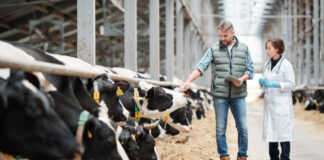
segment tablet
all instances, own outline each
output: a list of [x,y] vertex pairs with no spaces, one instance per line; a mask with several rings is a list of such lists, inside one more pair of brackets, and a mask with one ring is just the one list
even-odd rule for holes
[[225,80],[228,81],[232,82],[233,81],[241,82],[242,81],[237,78],[230,75],[226,77]]

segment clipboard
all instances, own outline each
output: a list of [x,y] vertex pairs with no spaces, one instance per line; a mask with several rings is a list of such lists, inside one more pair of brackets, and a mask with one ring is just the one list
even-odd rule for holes
[[230,82],[235,81],[240,82],[242,81],[237,78],[230,75],[226,77],[225,80]]

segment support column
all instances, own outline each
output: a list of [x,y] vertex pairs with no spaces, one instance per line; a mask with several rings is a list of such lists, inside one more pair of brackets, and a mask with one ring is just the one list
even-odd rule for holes
[[[309,30],[306,34],[306,47],[305,45],[306,49],[306,68],[305,70],[307,79],[306,77],[306,85],[310,85],[311,83],[311,81],[310,81],[312,78],[310,71],[311,73],[310,63],[312,62],[310,61],[311,55],[311,34]],[[310,0],[307,0],[306,3],[306,14],[307,16],[311,15],[310,10]],[[306,28],[308,28],[308,30],[311,26],[311,19],[307,18],[309,19],[306,19]]]
[[324,2],[322,1],[320,1],[320,5],[321,9],[320,7],[321,21],[321,52],[320,52],[322,56],[320,57],[322,58],[320,64],[321,62],[320,68],[321,76],[320,80],[321,78],[321,81],[319,83],[323,85],[324,83]]
[[[287,52],[286,52],[288,55],[288,59],[289,59],[291,63],[292,61],[293,54],[292,47],[293,43],[292,32],[293,29],[292,24],[292,18],[286,18],[287,24],[287,41],[285,42],[287,45]],[[286,5],[288,7],[287,16],[293,15],[292,14],[292,0],[288,0]]]
[[[298,56],[299,51],[298,45],[299,47],[298,42],[298,29],[297,20],[299,19],[295,18],[293,20],[293,32],[292,37],[293,35],[293,39],[292,50],[293,48],[292,55],[292,60],[291,58],[292,65],[295,70],[294,69],[295,73],[295,77],[297,77],[299,73],[298,74],[297,67],[297,62],[296,60]],[[293,11],[293,15],[297,15],[298,14],[297,11],[297,0],[293,0],[293,6],[292,4]],[[301,83],[297,83],[298,85]],[[298,79],[297,82],[299,82]]]
[[183,48],[184,54],[184,75],[187,76],[188,76],[190,71],[189,72],[190,65],[189,67],[190,62],[193,58],[192,51],[192,47],[190,41],[190,24],[188,24],[185,26],[184,33],[184,50]]
[[166,47],[165,52],[166,50],[166,60],[165,64],[167,80],[171,82],[173,81],[174,67],[174,0],[166,0],[166,38],[165,43]]
[[[306,21],[306,19],[299,19],[299,31],[298,35],[299,39],[298,40],[299,48],[298,70],[299,84],[304,84],[306,83],[304,78],[305,74],[305,64],[304,66],[305,58],[305,48],[304,39],[306,39],[306,35],[304,31],[305,29],[304,25]],[[299,10],[298,11],[299,15],[301,15],[304,13],[305,9],[304,1],[302,0],[298,0],[299,2],[298,6]]]
[[78,0],[77,3],[77,57],[82,60],[92,65],[96,65],[95,57],[96,49],[95,28],[95,1],[83,0]]
[[318,0],[314,0],[313,3],[313,13],[314,17],[313,19],[314,23],[313,38],[313,58],[314,62],[313,64],[314,78],[314,85],[316,85],[316,87],[319,83],[319,77],[320,79],[319,73],[320,75],[319,66],[319,2]]
[[124,67],[131,70],[136,72],[137,70],[137,0],[125,0],[124,3],[125,12],[124,13],[124,29],[125,27],[124,36]]
[[178,77],[179,78],[185,80],[187,77],[184,76],[183,59],[183,40],[184,20],[184,16],[182,8],[183,8],[182,4],[181,4],[180,0],[176,0],[176,65],[176,73]]
[[159,20],[159,0],[150,0],[150,5],[149,14],[150,14],[149,18],[150,22],[149,20],[150,26],[149,24],[150,40],[150,78],[154,80],[159,80],[160,69],[159,65],[160,57],[160,49],[159,26],[160,21]]

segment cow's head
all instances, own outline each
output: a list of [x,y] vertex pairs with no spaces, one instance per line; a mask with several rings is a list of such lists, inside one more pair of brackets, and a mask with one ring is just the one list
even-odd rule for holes
[[[129,116],[129,112],[120,104],[119,99],[121,95],[117,95],[117,93],[121,91],[124,93],[129,87],[129,83],[125,81],[122,81],[115,83],[111,81],[105,76],[102,76],[96,79],[99,88],[101,105],[106,105],[108,109],[108,114],[111,119],[112,119],[116,122],[126,121],[128,116]],[[93,84],[94,83],[90,82],[88,84],[88,88],[91,94],[93,94],[94,90],[93,89]]]
[[141,126],[138,126],[136,129],[136,139],[138,146],[139,144],[140,150],[139,159],[144,160],[159,160],[158,155],[155,148],[155,142],[153,138],[148,132],[148,131]]
[[165,116],[166,114],[171,112],[177,109],[178,108],[184,107],[186,103],[186,99],[184,98],[184,94],[170,90],[161,88],[162,87],[155,87],[143,81],[139,83],[139,85],[143,90],[147,91],[147,95],[145,96],[142,103],[147,105],[143,107],[144,115],[144,117],[151,118],[160,118],[161,116]]
[[[107,159],[108,156],[111,155],[112,159],[120,159],[123,154],[118,151],[118,143],[120,143],[116,141],[116,127],[114,123],[107,117],[107,112],[105,113],[106,117],[100,117],[101,111],[98,118],[92,115],[91,114],[86,122],[85,128],[83,131],[83,139],[82,144],[85,149],[84,156],[83,154],[84,159]],[[82,111],[82,107],[68,100],[69,99],[59,92],[49,92],[49,94],[53,99],[56,112],[57,112],[73,132],[75,135],[77,131],[79,118]]]
[[176,135],[180,133],[180,131],[185,132],[189,132],[192,128],[191,124],[192,114],[191,110],[187,110],[189,109],[187,107],[184,107],[180,108],[171,113],[169,118],[166,121],[167,124],[163,123],[162,122],[162,126],[165,126],[165,129],[167,134]]
[[161,112],[166,111],[166,110],[171,108],[173,103],[173,98],[171,94],[166,93],[164,89],[160,87],[151,87],[147,92],[146,98],[148,99],[148,104],[147,108],[150,110],[157,110]]
[[[135,117],[135,102],[133,98],[134,96],[134,92],[135,88],[137,89],[139,93],[139,97],[143,97],[146,96],[147,93],[139,87],[139,85],[131,83],[129,83],[130,87],[126,90],[122,96],[120,96],[120,99],[125,108],[130,112],[131,117]],[[121,82],[116,82],[119,83]]]
[[306,100],[305,104],[305,108],[303,109],[308,110],[318,109],[319,107],[319,102],[324,99],[324,90],[316,90],[313,95],[313,96]]
[[105,123],[106,122],[101,121],[94,117],[90,117],[88,121],[86,122],[85,127],[83,134],[83,145],[86,147],[83,155],[83,159],[88,159],[105,160],[103,159],[112,160],[122,160],[121,156],[118,151],[117,148],[118,147],[115,135],[115,132],[113,128]]
[[136,132],[136,125],[134,120],[128,119],[125,125],[121,127],[123,128],[122,132],[118,138],[126,152],[129,158],[129,159],[134,160],[139,160],[139,151],[140,149],[137,143],[136,142],[135,136]]
[[6,81],[2,80],[0,86],[0,104],[0,150],[10,154],[17,154],[32,159],[51,159],[72,158],[74,157],[74,153],[79,147],[79,146],[74,137],[62,120],[58,116],[54,110],[50,107],[50,103],[44,93],[40,90],[38,79],[33,75],[29,73],[21,71],[17,71],[10,76]]

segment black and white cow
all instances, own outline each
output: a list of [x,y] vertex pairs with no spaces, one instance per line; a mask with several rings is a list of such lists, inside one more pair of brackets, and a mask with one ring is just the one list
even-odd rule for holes
[[[84,154],[82,155],[83,159],[121,159],[123,152],[121,154],[118,150],[118,145],[115,137],[115,133],[116,127],[113,122],[109,121],[106,123],[100,120],[94,116],[90,115],[88,119],[85,123],[84,131],[83,132],[83,137],[82,141],[84,146]],[[69,127],[74,134],[76,134],[77,130],[79,117],[84,108],[66,98],[64,95],[59,92],[55,91],[50,91],[49,93],[55,105],[54,106],[55,111],[56,111]]]
[[304,90],[296,90],[292,92],[292,96],[293,104],[295,104],[297,102],[305,102],[306,100],[306,91]]
[[130,160],[139,160],[140,149],[136,141],[136,127],[138,126],[134,120],[130,119],[129,118],[126,122],[126,124],[122,126],[123,129],[118,139],[121,143],[127,154]]
[[141,89],[147,92],[147,94],[143,99],[143,106],[142,104],[143,112],[143,117],[150,118],[159,118],[163,117],[167,114],[172,112],[179,108],[180,108],[184,107],[187,103],[186,99],[183,93],[182,93],[159,87],[154,87],[154,86],[143,81],[139,82],[139,84]]
[[305,104],[305,108],[303,109],[307,110],[311,110],[316,109],[320,110],[321,114],[322,113],[324,112],[324,90],[316,90],[312,97],[311,97],[307,100],[306,100]]
[[159,160],[159,157],[155,148],[155,143],[154,139],[144,127],[140,125],[136,129],[136,138],[137,144],[138,144],[140,149],[139,158],[141,160]]
[[76,151],[79,151],[79,145],[65,123],[63,122],[52,108],[49,100],[44,92],[40,90],[39,80],[32,74],[22,71],[12,72],[12,75],[6,80],[0,79],[0,151],[14,155],[18,155],[32,159],[69,159],[73,158]]
[[206,107],[204,107],[203,102],[204,99],[201,96],[202,92],[201,90],[193,91],[192,89],[188,89],[185,93],[186,96],[189,104],[190,104],[192,111],[193,109],[194,114],[193,114],[195,118],[200,119],[203,117],[205,118],[206,117],[205,114]]
[[[81,79],[76,77],[71,77],[54,75],[44,74],[44,78],[47,83],[51,84],[50,89],[46,89],[46,91],[52,90],[56,90],[62,93],[67,97],[75,102],[80,104],[83,108],[87,110],[91,113],[94,113],[100,106],[93,99],[91,94],[84,85],[89,85],[81,83]],[[22,44],[8,44],[12,49],[12,47],[28,55],[35,60],[65,65],[67,66],[74,67],[78,66],[87,70],[92,70],[96,71],[96,68],[85,62],[76,58],[60,55],[52,55],[35,48]],[[108,107],[108,112],[109,116],[116,122],[122,121],[126,121],[128,114],[122,107],[118,102],[118,96],[107,91],[107,90],[100,88],[101,86],[105,87],[111,85],[116,86],[107,80],[99,80],[99,90],[103,91],[101,100],[103,107]],[[109,105],[103,104],[109,102]],[[115,93],[115,91],[111,90],[110,91]]]
[[176,135],[180,133],[180,131],[182,131],[189,132],[192,128],[191,124],[192,118],[192,110],[187,107],[183,107],[176,110],[171,113],[169,118],[165,121],[160,121],[160,123],[159,127],[152,129],[151,133],[154,138],[160,137],[158,138],[164,138],[164,136],[165,134]]
[[[40,79],[44,79],[49,82],[52,86],[47,89],[47,91],[58,91],[64,95],[64,97],[68,98],[73,104],[82,106],[82,108],[87,110],[95,115],[99,115],[102,122],[94,123],[95,129],[98,129],[97,125],[105,126],[101,123],[104,122],[108,125],[112,125],[108,123],[110,121],[107,115],[108,109],[103,110],[107,105],[101,106],[95,103],[87,89],[83,83],[82,83],[80,78],[72,77],[61,76],[49,75],[44,75],[40,74],[44,77],[37,77]],[[61,58],[54,57],[44,52],[34,48],[25,45],[15,44],[15,46],[4,42],[0,42],[0,45],[4,43],[6,48],[16,54],[25,56],[32,60],[37,60],[59,64],[65,64],[71,65],[65,61],[61,62],[60,60],[66,58],[72,62],[73,64],[78,65],[80,60],[76,60],[70,57],[70,58],[65,57]],[[118,147],[118,151],[121,155],[123,152],[125,156],[120,156],[124,159],[128,159],[124,151],[116,137],[120,134],[122,128],[118,127],[115,130],[117,136],[113,136],[115,143]],[[116,106],[112,105],[107,106],[111,107],[110,112],[114,111]],[[104,100],[112,103],[108,104],[116,104],[114,100],[110,101],[111,100]],[[118,115],[114,115],[110,117],[118,118],[123,117]],[[103,96],[102,101],[109,96]],[[103,134],[107,134],[107,132],[99,131]],[[85,156],[92,155],[85,153]],[[103,84],[98,86],[108,86]],[[88,69],[91,67],[87,66],[88,67],[84,67]],[[106,143],[103,140],[102,143]],[[117,104],[119,104],[118,101],[117,99]],[[126,117],[123,118],[126,120]],[[100,154],[97,155],[100,157]],[[84,65],[80,65],[81,67]],[[116,93],[115,91],[112,92]],[[105,93],[102,94],[105,95]],[[107,149],[107,148],[101,147]]]
[[[139,92],[139,96],[141,97],[140,104],[142,109],[141,116],[143,118],[153,118],[157,119],[164,118],[167,114],[171,113],[170,117],[167,119],[167,123],[178,130],[188,132],[191,130],[191,124],[186,122],[189,120],[184,120],[188,117],[183,111],[185,107],[183,106],[186,101],[183,94],[178,92],[172,91],[164,88],[158,87],[154,87],[144,82],[140,82],[140,85],[134,84],[130,84],[129,89],[125,92],[123,96],[120,97],[122,102],[126,108],[130,111],[132,117],[136,116],[135,115],[135,103],[133,99],[135,87]],[[145,87],[149,88],[148,91]],[[179,98],[173,98],[177,96]],[[145,123],[150,123],[149,121]],[[152,88],[147,87],[149,86]],[[154,130],[156,129],[151,129]]]

